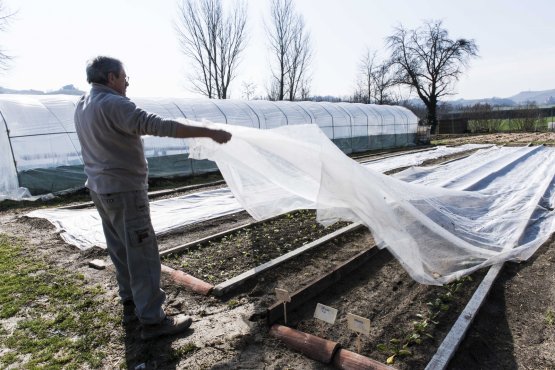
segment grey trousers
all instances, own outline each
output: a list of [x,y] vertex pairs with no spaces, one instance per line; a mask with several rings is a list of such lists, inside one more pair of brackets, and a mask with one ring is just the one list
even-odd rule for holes
[[91,197],[100,215],[106,240],[108,252],[114,264],[119,288],[119,294],[123,302],[133,300],[137,316],[142,324],[156,324],[163,320],[165,316],[162,306],[166,297],[164,291],[160,289],[160,280],[161,266],[157,242],[151,222],[148,196],[146,190],[106,194],[100,194],[90,191]]

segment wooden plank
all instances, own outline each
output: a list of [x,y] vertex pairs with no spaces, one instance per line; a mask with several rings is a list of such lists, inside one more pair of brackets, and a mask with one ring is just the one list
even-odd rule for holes
[[220,180],[212,182],[199,184],[191,185],[175,188],[155,191],[149,192],[149,196],[157,196],[170,194],[182,191],[194,190],[200,188],[214,186],[218,185],[225,184],[225,180]]
[[[305,287],[298,290],[291,295],[291,301],[287,305],[288,311],[293,310],[302,305],[307,301],[355,270],[370,259],[373,256],[379,252],[378,247],[374,246],[362,252],[335,268],[330,272],[315,279],[312,283]],[[268,325],[271,325],[283,317],[283,305],[279,301],[267,309],[267,319]]]
[[220,238],[237,231],[256,224],[260,222],[253,222],[248,224],[226,230],[222,232],[211,235],[207,237],[203,238],[187,243],[168,249],[160,251],[160,257],[162,257],[175,253],[189,250],[201,243],[209,242],[209,241]]
[[426,367],[425,370],[444,370],[453,356],[478,312],[490,290],[494,282],[502,268],[503,264],[498,264],[491,267],[479,286],[476,290],[457,320]]
[[230,290],[244,283],[248,279],[253,277],[286,261],[337,237],[341,235],[355,230],[363,226],[359,223],[355,223],[338,230],[314,241],[274,259],[246,271],[226,281],[219,284],[214,287],[213,294],[217,296],[221,296]]
[[[204,187],[214,186],[226,183],[224,180],[218,180],[210,183],[190,185],[176,188],[162,190],[154,191],[148,193],[149,197],[155,196],[153,197],[164,195],[175,193],[181,191],[185,191],[192,190]],[[87,202],[72,205],[58,207],[58,209],[80,209],[89,207],[95,204],[91,201]]]

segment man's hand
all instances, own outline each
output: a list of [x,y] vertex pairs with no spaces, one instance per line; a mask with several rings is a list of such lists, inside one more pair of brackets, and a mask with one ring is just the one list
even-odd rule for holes
[[213,132],[211,136],[210,136],[212,140],[216,141],[217,143],[222,144],[227,142],[231,139],[232,135],[228,132],[223,130],[213,130]]

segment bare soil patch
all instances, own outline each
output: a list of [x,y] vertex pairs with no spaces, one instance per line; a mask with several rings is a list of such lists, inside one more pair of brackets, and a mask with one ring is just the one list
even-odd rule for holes
[[526,145],[530,144],[535,145],[555,145],[555,132],[526,132],[524,133],[499,133],[485,134],[443,135],[437,135],[432,138],[432,143],[436,145],[460,145],[469,143],[480,144],[514,145]]

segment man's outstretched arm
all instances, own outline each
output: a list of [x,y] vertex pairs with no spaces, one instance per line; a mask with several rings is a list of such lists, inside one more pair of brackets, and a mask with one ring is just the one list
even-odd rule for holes
[[176,129],[176,138],[195,138],[204,137],[209,138],[213,140],[218,143],[222,144],[228,142],[231,138],[232,134],[224,130],[216,130],[204,127],[192,126],[184,124],[179,124]]

